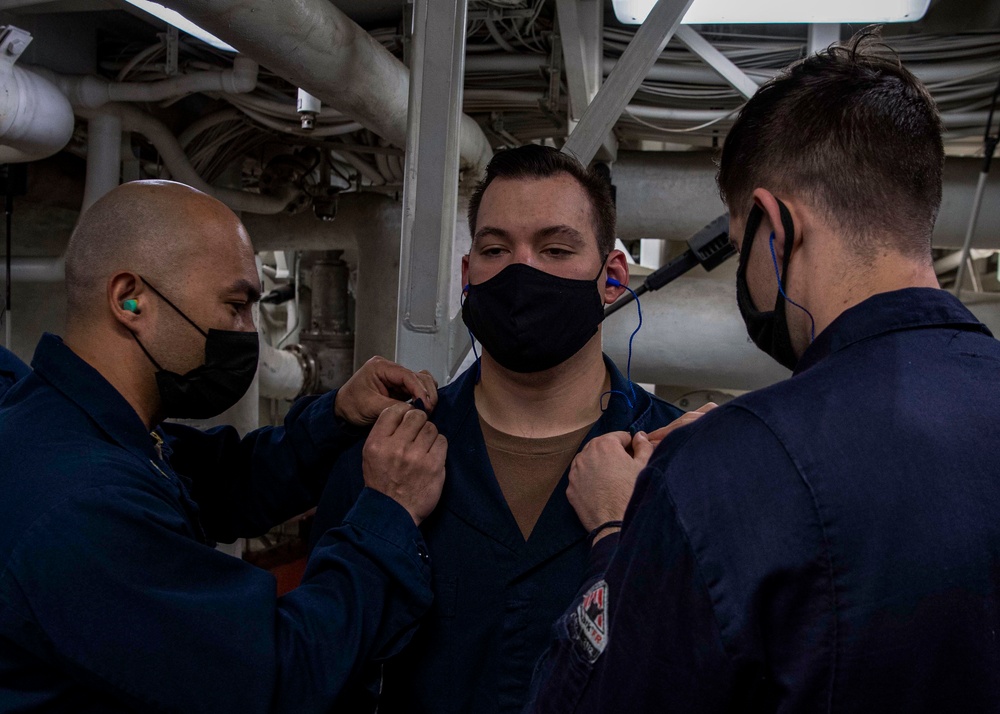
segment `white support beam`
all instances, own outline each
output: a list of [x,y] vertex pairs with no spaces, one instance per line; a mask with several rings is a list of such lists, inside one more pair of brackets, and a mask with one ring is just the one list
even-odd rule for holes
[[572,132],[562,150],[586,165],[592,160],[651,68],[676,30],[681,20],[695,0],[658,0],[645,21],[639,28],[623,54]]
[[396,361],[415,369],[427,369],[443,384],[451,374],[453,344],[450,307],[454,290],[452,256],[454,249],[458,206],[459,159],[467,3],[432,0],[415,0],[411,65],[400,265],[400,284],[396,350]]
[[840,38],[841,27],[840,23],[814,23],[809,25],[809,29],[807,55],[810,56],[824,50],[832,44],[839,42]]
[[677,28],[676,37],[686,46],[735,88],[744,98],[749,99],[758,89],[759,85],[694,29],[687,25],[683,25]]
[[[570,134],[601,87],[603,77],[603,0],[557,0],[557,17],[568,91],[568,125]],[[613,162],[617,155],[617,140],[613,133],[609,132],[598,151],[597,159]]]

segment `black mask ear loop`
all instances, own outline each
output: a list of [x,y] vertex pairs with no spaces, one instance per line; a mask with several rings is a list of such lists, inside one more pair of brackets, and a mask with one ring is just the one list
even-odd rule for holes
[[[151,284],[147,279],[140,275],[139,278],[161,299],[165,302],[185,320],[190,324],[207,340],[208,336],[206,333],[175,305]],[[138,338],[136,334],[130,330],[130,332],[140,348],[158,371],[165,371],[144,346]]]
[[[474,383],[478,384],[481,380],[482,370],[481,356],[476,349],[476,339],[471,330],[468,326],[466,326],[470,338],[472,350],[476,359],[477,375]],[[464,307],[464,303],[466,299],[471,285],[468,282],[464,287],[462,293],[461,307]]]
[[140,275],[140,279],[159,297],[165,302],[186,321],[200,333],[204,337],[207,339],[208,334],[195,323],[182,311],[167,298],[146,279]]
[[[791,244],[794,240],[794,223],[790,214],[784,203],[776,198],[785,235],[785,249],[782,270],[779,274],[775,247],[774,246],[775,234],[772,230],[770,235],[769,244],[772,260],[776,274],[779,292],[786,302],[798,308],[807,314],[811,322],[811,342],[815,340],[815,320],[810,311],[790,298],[787,294],[783,284],[782,275],[787,276],[791,252]],[[784,314],[783,304],[779,307]],[[780,318],[786,318],[783,313]]]

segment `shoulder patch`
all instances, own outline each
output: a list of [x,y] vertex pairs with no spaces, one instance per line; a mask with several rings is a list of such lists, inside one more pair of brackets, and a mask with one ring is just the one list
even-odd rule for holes
[[587,661],[594,663],[605,649],[607,642],[608,608],[608,586],[605,580],[600,580],[586,593],[576,611],[576,631],[572,634],[576,644]]

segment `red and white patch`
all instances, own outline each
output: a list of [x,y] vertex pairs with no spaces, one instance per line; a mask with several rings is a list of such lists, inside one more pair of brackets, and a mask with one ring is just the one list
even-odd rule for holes
[[578,628],[576,640],[588,660],[592,663],[596,661],[607,645],[608,587],[606,581],[600,580],[587,592],[576,611]]

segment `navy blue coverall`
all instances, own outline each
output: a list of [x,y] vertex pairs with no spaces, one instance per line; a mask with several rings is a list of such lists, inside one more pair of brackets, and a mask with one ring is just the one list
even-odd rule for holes
[[326,712],[346,682],[366,660],[388,657],[404,644],[431,600],[429,565],[421,536],[404,508],[384,495],[365,489],[341,527],[323,534],[310,559],[302,587],[278,599],[271,574],[215,550],[212,542],[257,534],[316,503],[334,459],[356,437],[344,423],[335,424],[334,395],[297,402],[282,428],[264,428],[241,439],[229,426],[204,432],[178,425],[164,425],[168,443],[161,448],[129,404],[105,379],[54,336],[45,335],[36,350],[32,373],[0,400],[0,678],[0,712]]
[[530,712],[814,712],[901,713],[1000,712],[1000,344],[953,296],[936,289],[912,288],[875,296],[841,314],[806,350],[791,379],[733,401],[664,440],[639,478],[616,552],[610,536],[593,549],[594,575],[555,627],[555,638],[536,675]]
[[[408,648],[385,664],[379,714],[408,713],[444,714],[451,712],[486,714],[517,712],[524,704],[535,662],[544,650],[552,623],[571,601],[585,573],[588,554],[585,531],[566,497],[567,474],[562,478],[526,542],[493,475],[473,398],[477,369],[475,365],[453,383],[439,390],[439,403],[430,418],[449,442],[446,481],[439,506],[422,527],[433,560],[434,603]],[[612,396],[605,412],[583,441],[611,431],[652,431],[674,420],[682,411],[636,387],[633,408],[619,395]],[[339,461],[323,495],[315,523],[322,528],[335,527],[350,510],[362,486],[360,446],[347,452]],[[631,395],[628,383],[608,358],[604,358],[611,375],[611,389]],[[371,710],[372,702],[356,691],[340,710]]]
[[15,355],[0,345],[0,397],[13,386],[13,384],[30,373],[30,368],[25,364]]

